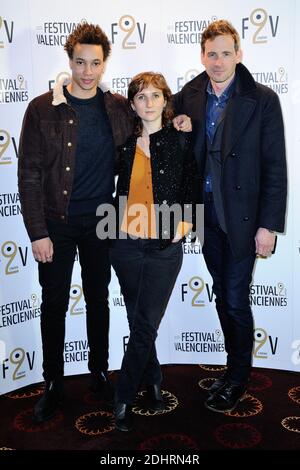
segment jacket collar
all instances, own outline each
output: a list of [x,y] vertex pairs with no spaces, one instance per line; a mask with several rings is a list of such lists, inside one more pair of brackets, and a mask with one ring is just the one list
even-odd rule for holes
[[237,79],[236,83],[235,92],[238,94],[243,95],[253,91],[257,88],[257,85],[252,75],[246,67],[241,63],[239,63],[236,67],[236,75]]
[[[243,95],[254,90],[257,86],[255,81],[253,77],[247,68],[240,62],[236,67],[235,76],[236,74],[235,83],[235,93]],[[193,89],[195,93],[199,92],[199,89],[203,90],[203,88],[206,90],[209,80],[208,74],[205,71],[195,77],[188,85],[192,89]]]
[[[225,125],[223,132],[223,142],[222,146],[224,155],[228,155],[247,124],[256,106],[256,102],[252,97],[247,95],[256,89],[257,85],[250,72],[243,64],[239,63],[236,67],[235,88],[233,92],[234,98],[230,102],[226,111]],[[206,113],[206,91],[209,78],[208,74],[204,71],[186,85],[190,91],[190,102],[191,106],[196,106],[198,116],[200,116],[199,122],[196,120],[194,128],[195,140],[195,155],[205,155],[206,135],[205,119]],[[205,164],[203,159],[201,165]]]
[[[67,104],[67,100],[63,92],[63,86],[65,86],[71,83],[71,75],[67,72],[63,72],[58,75],[53,90],[53,97],[52,104],[53,106],[57,106],[63,103]],[[105,93],[106,92],[111,91],[107,83],[99,81],[98,87]]]

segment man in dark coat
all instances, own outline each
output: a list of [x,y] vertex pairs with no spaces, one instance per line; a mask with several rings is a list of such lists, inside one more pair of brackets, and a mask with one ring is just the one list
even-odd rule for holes
[[203,176],[203,190],[201,194],[205,207],[205,218],[203,254],[209,271],[213,279],[213,290],[216,297],[216,306],[223,332],[227,357],[227,370],[210,388],[210,395],[204,404],[211,410],[221,412],[231,411],[244,396],[250,375],[253,344],[253,321],[249,298],[249,287],[256,256],[270,257],[275,245],[276,232],[284,232],[287,184],[284,131],[281,109],[278,97],[272,90],[256,82],[245,66],[240,63],[242,55],[238,33],[228,21],[219,20],[210,24],[203,33],[201,43],[201,58],[206,70],[188,83],[183,88],[174,98],[175,108],[178,114],[186,113],[192,118],[195,141],[195,154],[200,172]]

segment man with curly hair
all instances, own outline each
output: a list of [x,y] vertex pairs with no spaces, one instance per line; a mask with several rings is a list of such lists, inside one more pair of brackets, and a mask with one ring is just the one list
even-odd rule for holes
[[18,176],[23,218],[32,246],[33,255],[38,263],[39,281],[42,288],[41,321],[41,330],[43,350],[43,374],[45,381],[45,392],[34,408],[34,420],[39,423],[51,418],[59,407],[63,394],[65,318],[68,307],[72,272],[77,249],[81,268],[82,284],[86,305],[87,334],[90,352],[88,366],[92,376],[92,389],[102,400],[113,401],[113,390],[107,377],[108,361],[108,340],[109,320],[108,287],[111,275],[108,246],[108,241],[97,238],[96,228],[99,218],[95,216],[98,205],[111,202],[114,185],[115,148],[126,140],[132,131],[132,117],[125,99],[108,91],[104,92],[98,87],[111,46],[107,37],[98,25],[81,23],[68,37],[64,47],[68,55],[71,72],[71,82],[66,86],[58,82],[54,89],[32,100],[25,114],[20,139]]

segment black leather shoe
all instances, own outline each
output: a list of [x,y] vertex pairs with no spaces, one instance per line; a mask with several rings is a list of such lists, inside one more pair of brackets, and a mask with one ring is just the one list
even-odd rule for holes
[[146,395],[147,405],[151,411],[164,411],[165,409],[165,404],[161,393],[161,389],[160,385],[154,384],[152,385],[148,385],[147,388]]
[[213,411],[220,412],[228,412],[232,411],[243,398],[246,391],[246,386],[242,385],[236,385],[226,382],[225,385],[212,395],[205,401],[205,406],[209,409]]
[[92,374],[92,380],[90,389],[97,395],[99,399],[103,400],[109,404],[113,406],[114,402],[114,390],[113,386],[110,381],[106,372],[100,372],[97,374]]
[[35,423],[41,423],[50,419],[54,416],[57,410],[62,403],[63,395],[63,382],[60,378],[59,380],[45,381],[45,390],[40,400],[36,404],[34,408],[34,414],[33,419]]
[[226,381],[226,373],[224,373],[224,374],[215,380],[214,382],[208,390],[209,393],[212,394],[216,392],[222,387],[225,385]]
[[132,406],[130,405],[119,402],[117,402],[115,406],[114,414],[115,416],[115,428],[119,430],[120,431],[127,432],[131,430],[132,430],[133,424],[133,419]]

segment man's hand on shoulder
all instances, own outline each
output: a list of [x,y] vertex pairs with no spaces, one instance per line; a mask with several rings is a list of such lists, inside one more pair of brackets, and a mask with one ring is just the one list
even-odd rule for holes
[[174,118],[173,121],[173,125],[177,131],[190,132],[192,131],[192,125],[191,118],[188,116],[184,114],[183,115],[179,115]]

